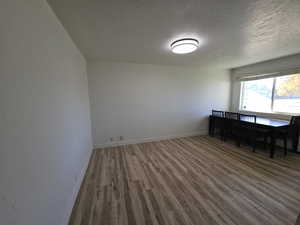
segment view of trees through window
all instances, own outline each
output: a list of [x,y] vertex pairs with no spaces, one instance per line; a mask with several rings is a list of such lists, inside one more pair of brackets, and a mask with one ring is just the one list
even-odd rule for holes
[[241,102],[240,106],[241,110],[261,112],[271,112],[296,113],[300,113],[300,74],[294,74],[292,75],[282,76],[274,78],[269,78],[256,80],[246,81],[242,82],[242,89]]

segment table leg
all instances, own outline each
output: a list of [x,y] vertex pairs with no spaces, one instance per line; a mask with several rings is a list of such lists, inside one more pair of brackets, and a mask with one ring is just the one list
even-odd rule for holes
[[213,118],[209,117],[209,136],[212,136],[212,119]]
[[214,137],[212,136],[214,136],[215,124],[215,119],[211,117],[210,116],[209,127],[209,132],[210,136]]
[[273,128],[271,131],[271,136],[270,151],[270,158],[274,158],[275,148],[275,138]]
[[297,133],[292,139],[292,141],[293,151],[296,152],[298,151],[298,147],[299,137],[299,133]]

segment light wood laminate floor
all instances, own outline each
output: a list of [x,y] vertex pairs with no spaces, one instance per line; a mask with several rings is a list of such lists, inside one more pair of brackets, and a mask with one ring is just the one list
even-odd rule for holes
[[286,157],[281,156],[279,152],[275,159],[270,159],[268,153],[252,153],[248,148],[237,148],[232,144],[222,142],[218,139],[205,136],[173,139],[156,142],[94,150],[90,162],[89,167],[76,202],[70,221],[70,225],[224,225],[228,224],[241,225],[294,225],[300,209],[300,155],[290,154]]

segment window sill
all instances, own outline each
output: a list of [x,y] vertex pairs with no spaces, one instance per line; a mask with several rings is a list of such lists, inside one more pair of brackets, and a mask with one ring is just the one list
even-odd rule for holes
[[240,113],[249,114],[254,114],[258,116],[263,117],[274,119],[276,119],[280,120],[289,121],[292,115],[291,114],[279,113],[267,113],[261,112],[249,111],[239,110]]

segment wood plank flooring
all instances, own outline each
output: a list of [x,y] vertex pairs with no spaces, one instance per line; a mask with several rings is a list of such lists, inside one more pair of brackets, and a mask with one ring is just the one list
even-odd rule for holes
[[181,138],[156,142],[94,150],[88,170],[74,207],[69,225],[227,225],[294,225],[300,210],[300,156],[295,154],[290,154],[286,157],[278,156],[274,159],[270,159],[268,153],[253,153],[248,149],[236,147],[232,144],[222,142],[218,139],[205,136],[197,137]]

